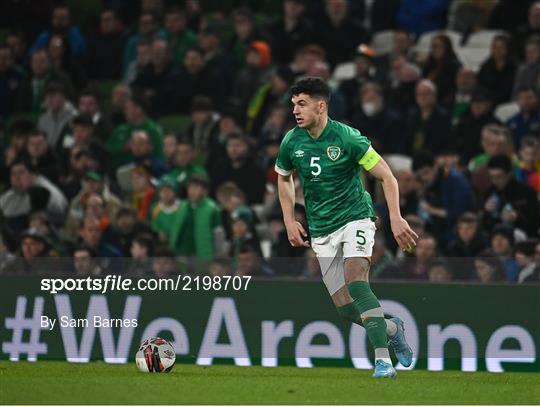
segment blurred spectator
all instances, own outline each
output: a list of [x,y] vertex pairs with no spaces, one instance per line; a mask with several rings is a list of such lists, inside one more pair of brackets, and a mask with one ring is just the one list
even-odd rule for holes
[[482,64],[478,76],[478,81],[480,85],[492,91],[494,95],[494,103],[497,105],[508,101],[511,99],[514,80],[517,68],[510,50],[510,38],[506,35],[496,35],[492,41],[490,57]]
[[318,281],[322,280],[322,276],[319,262],[315,253],[312,248],[308,248],[305,252],[304,257],[305,261],[305,265],[299,274],[299,278],[303,280]]
[[103,270],[99,263],[99,260],[96,258],[97,254],[93,249],[89,247],[84,245],[80,245],[75,247],[72,251],[71,255],[73,259],[73,264],[75,273],[77,277],[99,277],[103,274]]
[[261,257],[257,248],[249,244],[246,244],[240,248],[237,257],[237,265],[235,275],[240,276],[270,277],[274,276],[275,272],[270,267]]
[[232,239],[229,256],[235,261],[240,250],[244,246],[248,244],[258,250],[259,255],[263,256],[260,247],[260,241],[255,226],[255,216],[250,208],[246,206],[240,206],[233,211],[231,215],[231,233]]
[[402,125],[401,119],[398,113],[386,107],[382,89],[379,85],[372,82],[368,82],[363,85],[359,91],[361,109],[354,114],[351,121],[353,126],[361,131],[363,135],[368,137],[377,151],[382,154],[398,153],[401,140],[398,139]]
[[46,212],[42,211],[38,211],[32,213],[29,218],[29,228],[35,230],[39,232],[44,236],[45,236],[50,248],[50,254],[57,256],[60,255],[65,255],[65,249],[63,243],[60,239],[60,237],[57,232],[56,228],[52,225]]
[[437,259],[429,262],[427,268],[428,281],[431,283],[446,283],[454,280],[454,278],[452,270],[446,261]]
[[446,108],[450,108],[456,91],[455,78],[461,66],[461,64],[453,48],[452,42],[448,36],[444,34],[437,34],[432,40],[429,54],[423,70],[424,77],[434,82],[437,88],[438,101]]
[[101,109],[100,100],[100,95],[97,89],[90,87],[88,87],[79,93],[78,102],[78,110],[79,114],[88,116],[92,121],[95,127],[95,135],[101,142],[105,143],[112,131],[112,125],[109,119]]
[[46,136],[44,132],[39,130],[37,130],[29,135],[26,145],[26,150],[32,164],[37,172],[48,178],[51,182],[57,184],[59,175],[59,164],[56,156],[52,149],[47,142]]
[[243,6],[233,11],[232,15],[234,34],[228,45],[228,51],[235,60],[235,65],[242,68],[244,65],[245,55],[248,45],[255,40],[264,39],[262,33],[256,25],[255,17],[251,10],[247,7]]
[[180,194],[181,197],[185,197],[186,193],[187,184],[192,175],[197,174],[203,176],[207,176],[206,170],[199,164],[195,163],[195,153],[193,145],[187,138],[181,138],[177,144],[175,156],[174,166],[168,175],[177,182]]
[[154,243],[152,235],[141,234],[135,236],[132,241],[130,249],[130,254],[132,259],[128,270],[129,275],[142,277],[149,274],[152,266],[152,258],[154,254]]
[[108,219],[113,219],[121,204],[120,199],[111,192],[102,174],[96,171],[86,170],[81,181],[82,187],[80,191],[70,202],[65,221],[64,232],[65,239],[73,241],[77,240],[77,231],[84,217],[88,199],[94,194],[98,194],[101,198],[103,202],[104,214],[106,214]]
[[504,273],[505,279],[510,282],[517,282],[519,271],[519,265],[513,256],[514,234],[513,228],[503,224],[495,226],[491,234],[491,243],[490,248],[494,254],[501,263]]
[[82,220],[80,229],[78,229],[79,239],[80,244],[87,246],[97,254],[97,257],[121,257],[122,253],[119,248],[102,239],[103,232],[100,226],[100,220],[93,217],[87,217]]
[[156,39],[164,39],[165,35],[165,32],[159,28],[159,23],[156,15],[151,12],[142,12],[139,17],[138,24],[138,32],[130,37],[124,50],[124,54],[123,58],[124,72],[128,68],[132,61],[136,59],[137,52],[136,48],[141,40],[152,42]]
[[215,106],[219,106],[221,102],[222,91],[219,82],[205,66],[204,53],[199,47],[192,47],[186,51],[183,67],[181,68],[179,89],[182,89],[183,96],[178,107],[180,113],[188,113],[195,95],[205,95],[209,97]]
[[319,40],[326,51],[329,63],[334,67],[339,63],[348,61],[353,54],[356,46],[360,43],[366,43],[368,38],[367,33],[358,21],[352,18],[349,8],[350,6],[347,0],[325,0],[325,14],[321,20],[317,25],[317,29],[319,33]]
[[96,168],[97,164],[95,158],[88,149],[86,146],[74,146],[69,151],[67,168],[65,168],[63,173],[59,180],[58,185],[69,202],[80,191],[82,183],[82,178],[85,172],[90,168]]
[[6,45],[0,45],[0,121],[5,121],[7,117],[14,113],[17,93],[26,75],[22,67],[16,65],[12,49]]
[[389,106],[397,110],[401,113],[406,113],[409,108],[415,103],[415,86],[417,81],[421,76],[421,71],[419,67],[406,59],[404,56],[396,56],[389,60],[389,71],[387,75],[387,80],[384,81],[386,88],[387,99]]
[[259,87],[252,97],[247,110],[247,116],[246,131],[255,138],[259,138],[261,129],[273,105],[277,103],[283,103],[289,100],[288,90],[294,79],[294,75],[291,69],[286,66],[279,66],[274,72],[269,82]]
[[159,238],[162,242],[169,242],[172,231],[173,219],[179,214],[180,206],[180,201],[177,196],[178,185],[175,179],[169,175],[165,175],[160,180],[158,186],[158,197],[159,199],[152,209],[151,220],[152,229],[158,234]]
[[138,95],[131,95],[124,104],[124,114],[126,119],[126,123],[116,127],[107,142],[107,148],[111,156],[111,162],[114,169],[130,161],[130,155],[128,151],[132,133],[135,131],[144,131],[150,138],[155,154],[159,156],[163,155],[162,131],[159,125],[147,116],[147,111],[146,102]]
[[32,212],[39,210],[45,210],[54,224],[62,224],[64,220],[64,214],[67,207],[67,202],[64,196],[57,186],[52,183],[45,177],[36,172],[29,160],[21,158],[15,160],[10,167],[10,180],[11,188],[4,192],[0,197],[0,211],[7,226],[15,229],[19,229],[27,224],[27,216]]
[[490,15],[497,2],[496,0],[467,0],[463,1],[455,1],[450,3],[448,14],[448,23],[447,28],[458,32],[466,38],[472,33],[486,29],[488,25]]
[[448,169],[439,168],[435,163],[433,155],[427,152],[419,152],[413,159],[412,168],[422,187],[422,192],[419,207],[419,216],[427,223],[428,228],[444,248],[455,237],[454,226],[458,218],[462,213],[473,209],[473,193],[467,179],[454,168]]
[[168,44],[173,62],[176,65],[180,65],[184,60],[185,54],[188,49],[197,43],[197,35],[187,27],[187,23],[185,14],[183,10],[177,7],[172,7],[166,11],[164,18],[165,38]]
[[217,276],[221,277],[228,276],[232,276],[232,269],[231,262],[228,258],[218,257],[213,259],[208,268],[208,274],[213,277]]
[[488,169],[491,185],[486,194],[486,198],[482,205],[484,213],[484,226],[490,231],[496,223],[503,222],[521,229],[531,236],[535,236],[538,232],[539,222],[539,204],[536,198],[536,193],[529,187],[516,181],[512,172],[512,164],[510,158],[504,155],[491,157],[488,163]]
[[540,164],[540,148],[538,138],[531,136],[526,136],[521,141],[521,146],[518,152],[520,170],[519,175],[523,183],[531,187],[538,193],[540,193],[540,184],[539,180]]
[[207,196],[209,184],[206,178],[199,175],[192,175],[188,182],[187,191],[187,199],[181,202],[179,211],[172,221],[171,230],[171,234],[169,243],[171,248],[175,250],[176,254],[182,256],[195,256],[198,258],[208,259],[214,256],[222,253],[224,235],[219,207],[217,206],[216,202]]
[[[331,86],[331,97],[328,108],[328,113],[331,118],[341,121],[345,119],[345,115],[347,111],[346,101],[344,96],[337,85]],[[316,61],[308,67],[307,74],[309,76],[314,76],[319,77],[331,84],[332,85],[330,65],[325,61]]]
[[166,165],[169,171],[174,167],[174,163],[178,142],[176,133],[170,130],[164,132],[163,141],[163,152]]
[[121,249],[123,253],[130,253],[131,243],[134,237],[139,234],[148,234],[152,235],[153,233],[152,229],[145,223],[138,220],[135,210],[129,207],[124,206],[119,208],[114,218],[113,225],[114,231],[118,241],[118,245]]
[[358,91],[364,83],[376,81],[376,70],[374,61],[375,51],[361,43],[357,48],[354,54],[355,74],[353,78],[345,80],[340,85],[339,90],[344,96],[347,108],[347,117],[351,117],[353,113],[358,106]]
[[[518,55],[519,60],[523,60],[525,56],[523,52],[526,42],[531,36],[540,35],[540,1],[528,2],[531,3],[528,10],[527,22],[516,27],[511,25],[506,29],[515,30],[512,34],[514,52]],[[508,17],[507,12],[504,17]],[[515,11],[519,10],[516,6]],[[511,6],[515,6],[515,4]]]
[[179,274],[179,270],[174,257],[175,257],[174,251],[170,249],[166,248],[156,248],[152,262],[152,267],[151,271],[156,278],[165,278],[175,276]]
[[141,39],[136,43],[136,57],[127,67],[123,76],[123,80],[127,85],[131,85],[136,79],[140,74],[150,67],[152,59],[152,46],[153,42],[151,40]]
[[258,40],[249,44],[246,51],[245,62],[245,66],[238,74],[233,88],[232,97],[237,99],[242,109],[246,109],[252,97],[259,88],[270,80],[272,73],[271,67],[272,57],[270,46],[264,41]]
[[30,49],[30,54],[45,47],[49,41],[51,36],[58,35],[68,38],[70,49],[71,54],[74,58],[81,59],[85,56],[87,50],[86,47],[86,42],[78,27],[72,23],[70,11],[67,5],[60,4],[55,6],[52,13],[50,29],[41,32]]
[[122,64],[122,60],[118,56],[123,54],[128,39],[122,23],[116,11],[111,8],[106,8],[101,11],[100,16],[99,31],[89,42],[88,71],[88,75],[90,79],[102,81],[105,80],[117,80],[121,78],[123,69]]
[[292,62],[288,65],[296,76],[307,74],[308,69],[315,63],[320,61],[325,62],[326,60],[326,52],[320,45],[316,44],[310,44],[305,46],[298,49],[294,54]]
[[397,16],[398,25],[405,28],[409,31],[414,33],[418,36],[426,32],[437,30],[444,28],[446,24],[446,16],[449,5],[449,0],[402,0]]
[[23,232],[20,238],[20,253],[22,258],[26,260],[37,258],[49,257],[50,253],[50,244],[45,235],[35,229],[28,229]]
[[41,113],[45,110],[43,104],[45,93],[45,88],[48,83],[52,81],[63,84],[66,95],[72,96],[73,92],[73,88],[70,80],[65,73],[59,71],[53,68],[46,50],[40,49],[31,54],[30,61],[30,67],[31,71],[29,76],[21,83],[17,97],[17,112],[24,112]]
[[525,47],[525,60],[518,68],[514,82],[513,93],[516,94],[517,90],[526,87],[531,87],[537,84],[538,75],[540,74],[540,35],[533,35],[528,38]]
[[15,29],[8,33],[6,37],[6,45],[12,50],[13,54],[14,63],[19,66],[24,67],[28,66],[27,43],[27,37],[24,31],[19,29]]
[[165,40],[157,39],[152,43],[151,58],[151,63],[139,71],[131,86],[135,89],[139,89],[144,92],[146,99],[150,102],[149,114],[153,117],[157,117],[174,114],[179,110],[180,106],[177,95],[181,92],[180,82],[180,72],[172,65],[169,46]]
[[204,156],[208,150],[208,148],[210,141],[216,138],[219,131],[219,123],[220,117],[218,113],[214,111],[211,100],[206,96],[200,95],[194,97],[191,110],[192,125],[188,131],[189,136],[198,155]]
[[149,220],[151,215],[151,207],[157,199],[156,192],[151,182],[151,175],[150,168],[143,164],[135,167],[131,172],[131,183],[130,192],[126,200],[126,201],[136,213],[139,221],[145,222]]
[[443,151],[448,142],[451,123],[451,118],[447,111],[437,103],[437,89],[435,84],[429,80],[423,79],[418,82],[416,86],[416,106],[409,110],[407,117],[406,131],[404,135],[405,139],[402,142],[404,153],[410,155],[423,149],[430,150],[433,154],[437,154]]
[[52,35],[49,40],[47,48],[49,54],[52,67],[57,70],[65,73],[70,79],[74,87],[75,93],[77,94],[86,86],[87,80],[87,76],[82,66],[75,58],[70,55],[69,44],[66,38],[59,35]]
[[55,149],[59,147],[58,143],[61,138],[62,134],[71,121],[77,115],[77,110],[67,98],[66,90],[62,83],[53,82],[49,82],[46,86],[44,90],[46,111],[40,117],[38,121],[38,128],[46,133],[47,137],[47,141],[50,146]]
[[221,216],[227,239],[228,240],[232,240],[232,215],[236,209],[245,205],[245,195],[234,182],[229,181],[222,184],[216,192],[216,198],[221,210]]
[[487,250],[480,253],[474,260],[475,273],[475,277],[482,283],[500,282],[504,280],[504,273],[503,268],[501,263],[494,253],[490,250]]
[[242,132],[240,124],[241,120],[241,113],[238,111],[237,106],[230,105],[225,107],[221,114],[219,122],[219,130],[215,137],[210,140],[209,141],[207,157],[205,166],[209,173],[214,173],[214,168],[218,163],[226,154],[226,142],[229,134]]
[[437,257],[438,251],[438,246],[436,238],[431,235],[425,234],[418,239],[414,252],[414,256],[412,257],[405,258],[401,264],[399,274],[403,273],[404,278],[416,280],[428,280],[428,265]]
[[452,108],[452,125],[456,126],[462,117],[469,109],[474,91],[477,85],[477,78],[475,72],[471,69],[463,67],[458,71],[456,78],[456,92],[454,96]]
[[111,97],[111,122],[113,126],[118,126],[122,124],[126,121],[125,115],[124,113],[126,105],[131,96],[131,92],[128,86],[122,83],[118,83],[113,89]]
[[35,131],[34,123],[30,120],[22,118],[12,120],[7,130],[6,138],[10,143],[6,145],[3,143],[0,144],[4,149],[2,156],[0,159],[0,179],[2,184],[7,185],[9,182],[9,168],[11,165],[21,154],[25,154],[26,150],[26,145],[29,135]]
[[490,123],[498,122],[493,115],[493,107],[494,109],[493,99],[489,91],[478,88],[472,94],[470,106],[463,114],[457,125],[452,132],[452,146],[459,154],[461,164],[466,166],[470,160],[481,152],[481,133],[484,126]]
[[416,67],[413,63],[415,58],[414,57],[413,49],[414,41],[411,34],[407,31],[403,29],[394,29],[392,35],[392,48],[390,52],[382,56],[378,55],[376,59],[378,67],[384,70],[385,76],[388,76],[388,72],[391,68],[392,61],[402,56],[406,62],[410,63]]
[[535,250],[539,243],[533,240],[526,240],[528,241],[518,242],[515,246],[515,257],[520,269],[517,282],[520,283],[539,282],[539,273],[540,269],[535,261]]
[[[154,149],[148,134],[144,131],[140,130],[136,130],[132,134],[129,145],[132,161],[128,165],[145,165],[149,170],[152,177],[158,178],[167,172],[168,169],[163,159],[153,151]],[[123,167],[119,167],[119,171],[121,171]]]
[[214,193],[221,184],[228,181],[234,181],[246,195],[248,204],[262,203],[265,189],[265,176],[264,172],[259,166],[254,158],[250,153],[249,143],[247,137],[239,133],[233,133],[228,136],[227,141],[227,156],[221,159],[211,174],[212,189]]
[[537,137],[540,133],[540,109],[538,96],[532,87],[524,87],[517,90],[517,102],[521,111],[507,121],[507,125],[512,133],[512,138],[514,146],[516,150],[520,147],[522,138],[530,135]]
[[271,37],[272,49],[275,61],[281,64],[285,64],[291,61],[296,50],[314,40],[316,34],[315,29],[311,21],[305,16],[306,8],[306,4],[305,0],[283,0],[283,16],[268,26],[268,30]]

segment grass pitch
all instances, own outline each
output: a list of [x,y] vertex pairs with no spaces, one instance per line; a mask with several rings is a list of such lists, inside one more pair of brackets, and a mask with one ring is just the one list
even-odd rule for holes
[[401,371],[397,380],[378,380],[371,378],[371,371],[342,368],[319,368],[305,369],[290,367],[267,368],[255,367],[176,365],[170,374],[146,374],[137,372],[134,364],[122,365],[112,365],[99,362],[84,364],[43,361],[34,363],[0,361],[0,404],[540,404],[540,373],[506,373],[502,374],[449,372]]

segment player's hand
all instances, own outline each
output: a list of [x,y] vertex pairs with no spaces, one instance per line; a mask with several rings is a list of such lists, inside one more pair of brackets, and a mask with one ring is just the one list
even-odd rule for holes
[[401,217],[391,221],[391,228],[394,236],[400,248],[404,251],[410,252],[416,245],[418,238],[418,236],[411,228],[406,220]]
[[306,232],[302,225],[297,221],[290,223],[285,225],[286,227],[288,239],[290,243],[293,247],[309,247],[309,242],[303,239],[307,237]]

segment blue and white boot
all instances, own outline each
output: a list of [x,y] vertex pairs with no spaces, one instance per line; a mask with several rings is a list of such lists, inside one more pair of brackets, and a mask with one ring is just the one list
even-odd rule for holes
[[395,317],[390,319],[392,321],[396,324],[397,330],[395,334],[391,337],[389,337],[388,345],[393,347],[395,353],[398,360],[404,367],[408,367],[412,364],[413,354],[411,349],[406,340],[404,333],[404,325],[403,321],[399,318]]
[[397,377],[397,373],[393,366],[391,364],[387,363],[380,359],[375,361],[375,368],[373,376],[375,378],[395,378]]

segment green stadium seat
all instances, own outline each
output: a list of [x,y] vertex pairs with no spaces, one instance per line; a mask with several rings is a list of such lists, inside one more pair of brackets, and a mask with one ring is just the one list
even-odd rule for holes
[[168,116],[164,116],[158,119],[158,124],[162,126],[165,131],[170,130],[177,132],[182,132],[188,130],[192,122],[190,116],[186,115],[170,115]]

